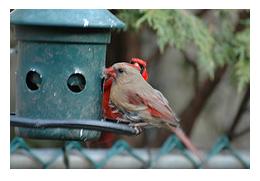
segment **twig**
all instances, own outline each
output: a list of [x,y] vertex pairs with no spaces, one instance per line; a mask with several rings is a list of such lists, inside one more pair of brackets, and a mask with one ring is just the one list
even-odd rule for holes
[[238,133],[234,133],[232,136],[231,138],[230,136],[230,139],[231,141],[237,138],[242,136],[247,133],[250,132],[250,126],[248,126],[248,127]]
[[211,95],[214,92],[215,88],[221,80],[226,71],[227,67],[227,65],[224,66],[219,68],[215,71],[214,76],[214,80],[208,78],[205,80],[203,82],[199,87],[197,92],[193,97],[186,108],[184,109],[180,115],[180,119],[182,122],[182,126],[184,130],[187,135],[190,135],[191,131],[196,120],[199,114],[200,114],[204,107],[208,99]]
[[245,111],[250,97],[250,85],[248,85],[244,95],[237,112],[233,119],[233,122],[230,128],[227,132],[227,134],[230,139],[234,137],[235,128],[236,128],[238,124],[240,119]]
[[200,11],[194,14],[198,17],[202,17],[206,14],[209,13],[207,12],[211,10],[208,9],[202,9],[204,10],[200,10]]

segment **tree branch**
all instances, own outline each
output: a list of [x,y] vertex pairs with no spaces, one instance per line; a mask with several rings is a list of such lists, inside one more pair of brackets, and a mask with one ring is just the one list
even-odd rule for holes
[[248,126],[248,127],[238,133],[234,133],[232,136],[232,137],[229,138],[231,141],[237,138],[242,136],[247,133],[250,132],[250,126]]
[[[214,89],[218,83],[219,83],[225,72],[227,67],[227,65],[225,65],[225,66],[216,70],[214,75],[215,79],[213,81],[209,78],[204,81],[199,87],[197,92],[194,95],[194,96],[188,105],[183,111],[180,116],[181,119],[183,124],[182,126],[185,132],[189,135],[195,122],[197,117],[203,109],[205,105],[206,102],[214,90]],[[239,19],[242,20],[246,19],[250,17],[250,11],[246,10],[244,10],[239,12]],[[243,31],[246,26],[239,21],[235,27],[234,33],[236,33],[240,31]],[[207,12],[207,10],[197,13],[197,16],[201,17],[205,15]]]
[[182,123],[182,127],[187,135],[190,135],[194,124],[198,116],[201,112],[206,104],[207,101],[210,96],[213,92],[215,88],[218,84],[226,71],[227,65],[217,69],[214,74],[214,80],[207,78],[199,87],[197,92],[193,97],[186,108],[184,109],[180,115],[181,123]]
[[207,12],[211,10],[208,9],[202,9],[204,10],[200,10],[200,11],[194,14],[198,17],[202,17],[206,14],[209,13]]
[[234,137],[235,133],[235,129],[239,123],[239,121],[246,109],[250,96],[250,85],[248,85],[241,102],[237,112],[234,117],[233,120],[233,122],[230,128],[227,132],[228,137],[231,139]]

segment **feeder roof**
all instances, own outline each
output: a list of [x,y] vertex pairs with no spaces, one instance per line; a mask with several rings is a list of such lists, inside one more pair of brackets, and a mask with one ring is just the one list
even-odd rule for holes
[[23,9],[18,10],[14,10],[11,14],[11,24],[17,25],[40,26],[46,26],[65,27],[88,28],[122,28],[126,25],[113,15],[110,11],[101,9],[89,9],[85,10],[81,9],[42,9]]

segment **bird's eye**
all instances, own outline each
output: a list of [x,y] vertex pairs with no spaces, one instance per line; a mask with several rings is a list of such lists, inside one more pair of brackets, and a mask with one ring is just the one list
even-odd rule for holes
[[123,73],[124,72],[122,68],[119,68],[118,71],[119,73]]

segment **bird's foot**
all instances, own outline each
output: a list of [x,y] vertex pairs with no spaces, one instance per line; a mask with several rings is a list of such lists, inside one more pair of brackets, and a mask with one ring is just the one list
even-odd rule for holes
[[112,112],[114,114],[120,113],[119,112],[119,110],[117,109],[112,109],[111,113]]
[[129,120],[118,117],[116,118],[117,122],[118,123],[122,122],[125,123],[129,123],[130,121]]
[[144,130],[144,127],[150,124],[142,122],[140,123],[130,123],[129,126],[134,128],[136,131],[136,135],[137,135],[141,134]]
[[115,109],[116,107],[114,103],[113,103],[110,99],[108,104],[111,109]]
[[141,134],[144,130],[143,128],[139,127],[133,127],[135,130],[135,134],[136,136]]

